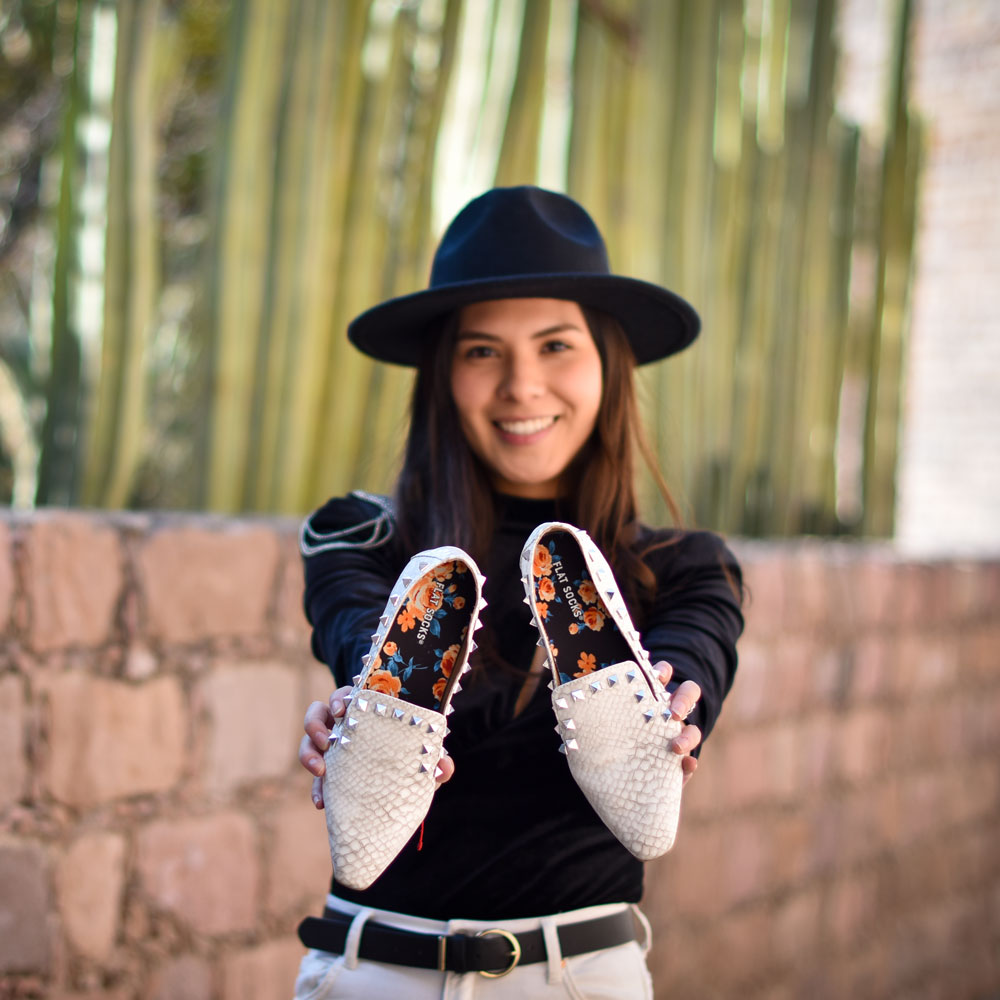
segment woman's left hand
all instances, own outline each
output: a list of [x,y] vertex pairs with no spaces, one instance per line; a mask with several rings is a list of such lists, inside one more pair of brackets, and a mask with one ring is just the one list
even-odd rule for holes
[[[672,742],[673,752],[684,756],[681,762],[685,784],[698,768],[698,760],[689,754],[701,743],[702,734],[697,726],[688,724],[684,726],[681,732]],[[691,713],[701,695],[701,689],[695,682],[687,680],[682,682],[672,694],[670,705],[673,719],[682,721]],[[665,661],[659,661],[654,667],[660,681],[666,686],[670,682],[673,667]]]

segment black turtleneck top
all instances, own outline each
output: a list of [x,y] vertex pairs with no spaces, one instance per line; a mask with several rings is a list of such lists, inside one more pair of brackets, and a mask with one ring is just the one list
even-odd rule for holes
[[[333,882],[333,893],[368,906],[436,919],[506,919],[541,915],[612,902],[638,902],[642,892],[642,865],[609,832],[573,781],[555,730],[546,673],[517,710],[538,637],[524,602],[517,561],[527,536],[540,522],[560,519],[554,501],[499,497],[499,524],[489,556],[480,567],[487,577],[479,652],[493,644],[502,659],[521,671],[476,662],[454,701],[446,747],[455,762],[455,775],[437,791],[422,829],[371,887],[359,893]],[[739,566],[722,541],[711,533],[643,530],[638,549],[668,537],[673,542],[644,557],[657,579],[656,599],[645,621],[635,622],[653,662],[666,659],[674,668],[672,687],[686,678],[698,682],[704,694],[690,720],[707,735],[716,720],[736,669],[735,643],[742,629]],[[411,554],[400,543],[386,509],[358,494],[330,501],[308,519],[304,534],[305,604],[315,656],[330,666],[338,685],[350,684],[367,652],[390,591]]]

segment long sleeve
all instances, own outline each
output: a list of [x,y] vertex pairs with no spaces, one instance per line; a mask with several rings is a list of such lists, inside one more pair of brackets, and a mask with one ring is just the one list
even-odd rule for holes
[[720,713],[723,701],[732,684],[737,664],[736,642],[743,629],[741,606],[742,576],[735,557],[718,536],[707,532],[690,532],[672,543],[653,551],[647,559],[657,576],[657,592],[652,611],[647,615],[642,632],[643,642],[654,663],[662,659],[670,663],[674,671],[671,689],[684,680],[692,680],[701,687],[702,697],[688,721],[700,727],[704,738],[708,736]]
[[312,647],[315,657],[329,665],[338,685],[350,684],[361,668],[361,657],[367,653],[389,594],[401,568],[391,520],[387,508],[353,493],[347,497],[333,499],[306,519],[300,537],[305,577],[304,607],[307,619],[313,627]]

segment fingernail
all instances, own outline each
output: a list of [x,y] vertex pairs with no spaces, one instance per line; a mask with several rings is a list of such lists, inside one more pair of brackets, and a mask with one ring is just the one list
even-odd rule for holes
[[337,699],[333,701],[332,705],[333,715],[338,716],[343,715],[345,711],[345,706],[343,700]]
[[316,757],[310,758],[309,769],[316,777],[322,777],[325,771],[325,764],[322,758]]
[[681,754],[688,752],[688,743],[686,739],[682,737],[678,737],[674,742],[674,752]]

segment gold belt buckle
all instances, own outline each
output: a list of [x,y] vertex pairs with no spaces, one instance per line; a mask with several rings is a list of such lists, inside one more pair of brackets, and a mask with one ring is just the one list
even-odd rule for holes
[[499,928],[482,930],[475,936],[482,937],[490,935],[498,935],[506,939],[511,946],[511,961],[508,967],[500,971],[479,971],[480,975],[486,978],[500,978],[510,973],[519,963],[522,952],[521,946],[517,938],[507,930]]

